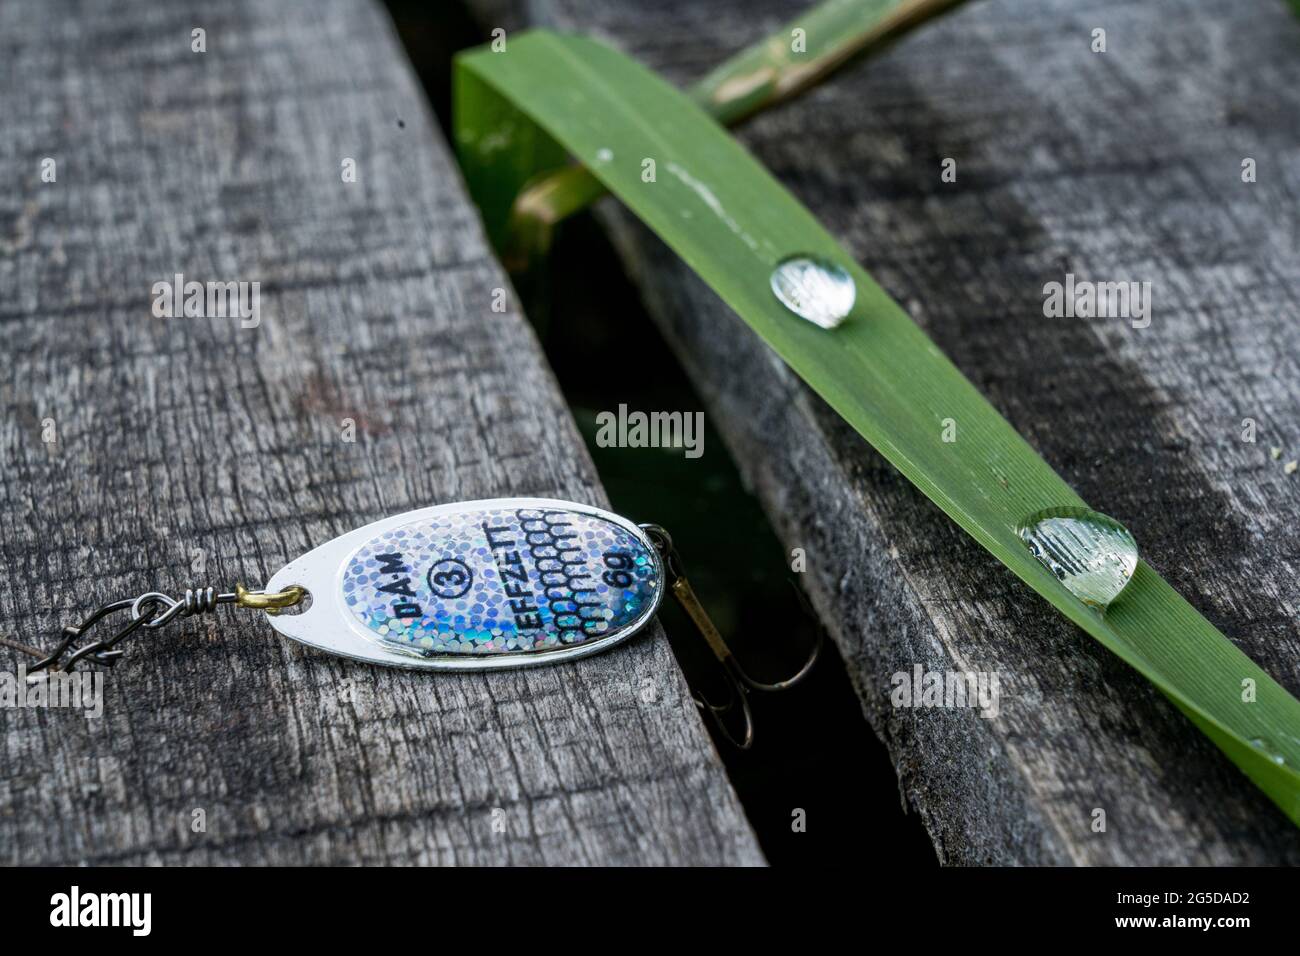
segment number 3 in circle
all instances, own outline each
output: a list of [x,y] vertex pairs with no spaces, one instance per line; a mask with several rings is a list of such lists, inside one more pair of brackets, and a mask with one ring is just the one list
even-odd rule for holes
[[434,565],[428,573],[428,583],[434,594],[443,599],[454,599],[463,596],[471,587],[473,576],[469,568],[461,561],[455,558],[446,558]]

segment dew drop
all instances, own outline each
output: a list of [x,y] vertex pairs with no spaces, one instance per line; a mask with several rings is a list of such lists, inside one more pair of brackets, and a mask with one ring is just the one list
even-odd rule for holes
[[1273,763],[1280,766],[1285,765],[1285,758],[1281,752],[1268,740],[1262,737],[1258,737],[1251,740],[1250,742],[1255,748],[1259,750]]
[[1080,507],[1061,507],[1041,511],[1027,518],[1017,529],[1017,533],[1035,557],[1079,599],[1089,605],[1104,609],[1116,598],[1132,578],[1138,559],[1136,541],[1124,526],[1106,515]]
[[770,282],[773,293],[786,307],[799,316],[825,329],[831,329],[842,323],[852,309],[856,295],[854,280],[846,270],[831,262],[798,254],[781,261],[772,272]]

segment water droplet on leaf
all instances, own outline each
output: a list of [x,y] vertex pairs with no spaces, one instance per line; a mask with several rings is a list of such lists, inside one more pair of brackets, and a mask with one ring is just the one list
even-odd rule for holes
[[854,280],[845,269],[831,262],[800,255],[788,258],[779,263],[772,273],[770,283],[775,296],[790,310],[801,317],[825,329],[831,329],[842,323],[852,309],[856,295]]
[[1281,752],[1266,738],[1258,737],[1251,740],[1250,743],[1259,750],[1273,763],[1280,766],[1285,765],[1285,758]]
[[1026,519],[1017,529],[1017,533],[1037,559],[1080,600],[1089,605],[1104,609],[1116,598],[1132,578],[1138,559],[1137,542],[1124,526],[1106,515],[1080,507],[1060,507],[1039,512]]

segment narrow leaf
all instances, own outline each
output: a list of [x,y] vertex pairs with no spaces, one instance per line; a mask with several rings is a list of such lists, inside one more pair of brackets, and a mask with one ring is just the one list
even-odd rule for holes
[[[500,238],[511,200],[528,180],[575,157],[689,264],[819,395],[971,536],[1054,606],[1158,687],[1296,823],[1300,821],[1300,705],[1175,592],[1146,561],[1139,562],[1131,582],[1104,613],[1081,602],[1032,555],[1015,530],[1026,517],[1046,509],[1084,504],[1076,493],[1050,468],[804,207],[699,106],[634,61],[594,41],[538,31],[512,39],[507,54],[473,50],[457,59],[456,134],[463,167],[493,235]],[[774,295],[769,281],[775,265],[794,254],[821,257],[847,270],[857,287],[856,301],[845,323],[828,331],[793,315]],[[945,444],[940,436],[947,418],[958,419],[962,440]],[[1254,701],[1243,700],[1245,681],[1254,681]],[[646,159],[654,162],[654,181],[646,181]]]
[[[690,88],[689,95],[707,112],[724,125],[732,126],[759,112],[797,98],[836,71],[862,57],[882,50],[911,30],[959,6],[967,0],[825,0],[801,11],[795,20],[724,61]],[[541,177],[516,196],[505,241],[497,245],[509,270],[521,271],[549,250],[554,225],[589,205],[606,193],[600,182],[582,165],[573,165]]]

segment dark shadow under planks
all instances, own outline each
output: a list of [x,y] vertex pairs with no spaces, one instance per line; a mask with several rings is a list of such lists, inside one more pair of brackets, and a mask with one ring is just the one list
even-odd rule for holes
[[[1293,693],[1300,692],[1296,531],[1300,509],[1300,474],[1286,476],[1282,463],[1300,456],[1300,375],[1294,343],[1300,270],[1295,209],[1300,198],[1300,26],[1281,2],[980,2],[918,32],[875,62],[838,75],[803,100],[756,119],[740,137],[907,309],[969,377],[1087,500],[1131,527],[1147,559],[1225,633]],[[788,546],[807,549],[809,589],[855,677],[866,713],[892,752],[906,792],[948,863],[1300,863],[1300,833],[1151,686],[1062,619],[951,523],[818,400],[662,245],[612,200],[600,210],[615,243]],[[535,22],[586,32],[618,45],[684,87],[731,53],[797,16],[798,2],[642,3],[535,0]],[[1004,691],[999,717],[985,721],[969,710],[892,708],[890,676],[920,663],[927,669],[997,671]],[[1124,320],[1045,319],[1042,287],[1069,271],[1082,279],[1151,281],[1152,326],[1135,330]],[[1258,182],[1242,183],[1242,158],[1257,160]],[[1107,29],[1107,53],[1090,52],[1095,27]],[[957,182],[940,182],[945,157],[957,160]],[[1257,422],[1257,443],[1242,442],[1244,418]],[[1093,832],[1094,810],[1106,811],[1106,832]]]
[[[5,333],[0,428],[0,625],[6,635],[41,644],[101,601],[152,589],[262,581],[287,560],[363,522],[434,503],[514,494],[551,495],[603,504],[605,495],[533,337],[518,311],[492,312],[493,289],[508,288],[386,19],[370,2],[64,5],[31,1],[0,6],[0,111],[7,119],[0,160],[0,319]],[[226,610],[126,644],[127,656],[106,678],[102,719],[66,710],[0,709],[0,859],[9,863],[762,863],[762,858],[658,628],[609,654],[567,665],[495,675],[431,675],[381,669],[328,657],[278,637],[255,613]],[[151,286],[179,272],[189,280],[260,281],[261,326],[245,330],[236,319],[153,318]],[[57,182],[40,182],[42,158],[57,160]],[[205,28],[207,53],[191,53],[192,28]],[[356,159],[357,183],[342,182],[343,159]],[[58,442],[42,441],[47,418]]]

